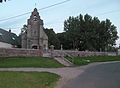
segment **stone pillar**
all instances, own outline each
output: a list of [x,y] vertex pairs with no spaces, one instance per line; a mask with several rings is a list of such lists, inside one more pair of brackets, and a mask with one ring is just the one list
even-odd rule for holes
[[118,49],[117,54],[118,55],[120,55],[120,49]]
[[53,59],[54,55],[53,54],[54,50],[54,46],[52,45],[51,44],[50,49],[51,56]]
[[63,45],[61,43],[61,52],[63,49]]
[[40,46],[40,56],[43,56],[43,46]]

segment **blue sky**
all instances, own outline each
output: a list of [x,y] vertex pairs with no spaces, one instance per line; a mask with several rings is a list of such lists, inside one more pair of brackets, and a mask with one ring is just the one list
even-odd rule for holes
[[[116,26],[117,26],[117,30],[119,33],[118,35],[120,36],[120,18],[119,20],[120,14],[120,0],[71,0],[63,4],[57,6],[42,10],[39,11],[39,13],[44,22],[44,27],[47,28],[53,28],[56,33],[62,32],[63,30],[64,24],[64,20],[65,20],[70,16],[79,16],[77,15],[82,14],[84,15],[87,13],[93,17],[95,16],[99,18],[101,20],[105,20],[106,18],[110,19],[112,23]],[[28,0],[10,0],[1,4],[0,2],[0,20],[10,17],[22,14],[28,12],[32,12],[35,7],[35,3],[37,3],[36,8],[40,9],[41,8],[57,3],[64,1],[64,0]],[[27,18],[28,20],[31,14],[29,14],[16,18],[4,21],[0,21],[0,28],[2,28],[8,30],[11,28],[12,32],[19,34],[20,32],[20,27],[21,29],[24,24],[27,24]],[[119,41],[118,39],[117,44],[120,44],[120,40]]]

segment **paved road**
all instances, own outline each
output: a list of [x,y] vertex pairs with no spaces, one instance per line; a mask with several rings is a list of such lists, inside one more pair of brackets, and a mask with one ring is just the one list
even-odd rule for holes
[[61,88],[120,88],[120,62],[115,62],[117,63],[112,63],[102,64],[90,67],[85,70],[85,72],[84,72],[80,75],[73,79],[67,82],[66,85],[65,85]]
[[[98,74],[104,74],[105,69],[108,68],[114,67],[114,69],[113,73],[116,74],[116,78],[115,79],[117,80],[116,84],[119,80],[120,83],[120,81],[119,77],[118,79],[120,70],[119,66],[120,67],[120,61],[115,61],[115,62],[108,62],[96,63],[92,63],[88,65],[77,67],[73,67],[57,68],[0,68],[0,71],[36,71],[41,72],[45,71],[55,73],[61,76],[60,82],[59,80],[54,88],[62,88],[63,84],[64,86],[68,81],[68,85],[67,85],[64,87],[63,88],[98,88],[96,87],[85,87],[83,86],[87,86],[83,84],[86,83],[88,84],[86,85],[93,85],[91,80],[95,80],[95,79],[96,78],[96,80],[100,80],[103,78],[101,77],[105,78],[103,76],[98,78],[97,78],[95,77],[97,73]],[[115,67],[114,64],[110,64],[112,65],[110,67],[106,65],[104,65],[108,67],[103,67],[105,66],[100,64],[109,64],[107,63],[117,63]],[[119,87],[107,87],[109,88],[120,88],[120,86],[118,85]],[[112,71],[107,69],[109,74],[110,72],[111,74]],[[109,75],[107,75],[109,79],[109,76],[111,76],[110,73]],[[106,87],[104,87],[100,86],[103,88],[108,88]],[[83,77],[80,77],[82,76],[80,75],[81,73]],[[81,80],[81,84],[79,83]],[[76,84],[80,84],[80,86],[78,85]],[[103,66],[102,67],[102,68],[99,67]],[[86,78],[87,80],[84,79]],[[117,62],[119,62],[118,64]],[[84,73],[83,75],[82,73]],[[88,74],[89,72],[89,76]],[[101,82],[103,81],[99,81]],[[94,68],[95,67],[97,68]],[[87,69],[89,70],[86,70]],[[69,81],[70,80],[72,81]],[[113,82],[114,84],[114,81]]]

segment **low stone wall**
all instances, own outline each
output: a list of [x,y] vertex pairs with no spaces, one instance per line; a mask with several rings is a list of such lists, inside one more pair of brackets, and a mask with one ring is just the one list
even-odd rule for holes
[[60,51],[62,50],[54,50],[52,54],[54,56],[82,56],[80,57],[85,56],[105,56],[109,55],[105,52],[94,52],[82,51],[78,51],[64,50]]
[[11,48],[0,48],[0,57],[36,57],[43,56],[42,51],[41,50],[27,49]]

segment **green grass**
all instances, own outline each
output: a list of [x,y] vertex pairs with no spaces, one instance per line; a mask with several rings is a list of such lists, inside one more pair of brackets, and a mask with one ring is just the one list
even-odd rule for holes
[[54,68],[65,67],[54,60],[48,58],[38,57],[23,57],[21,58],[8,58],[0,59],[0,68],[8,68],[17,67],[15,68],[24,67],[32,67],[47,68]]
[[114,61],[120,61],[120,56],[90,56],[86,57],[72,57],[74,58],[68,57],[64,57],[66,58],[70,61],[74,63],[74,64],[79,66],[82,65],[86,65],[90,63],[97,62],[101,62]]
[[61,77],[57,75],[52,73],[44,72],[9,72],[1,71],[0,74],[0,88],[54,88],[54,86],[56,82]]

